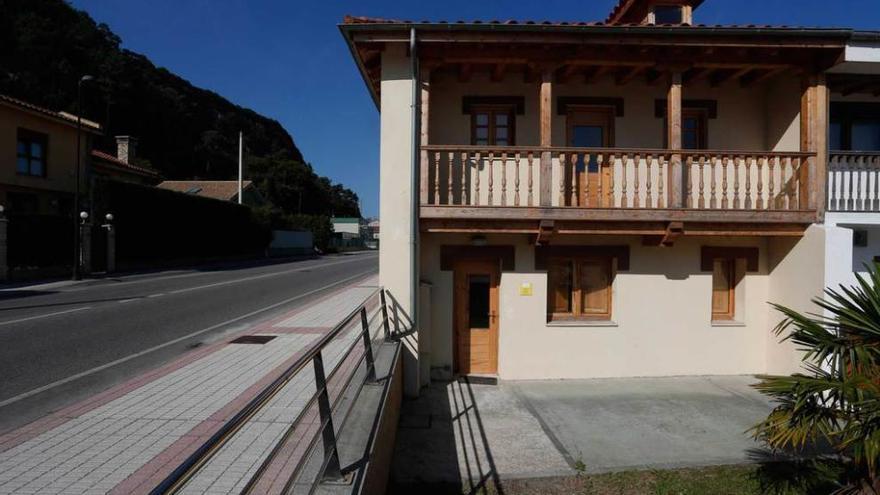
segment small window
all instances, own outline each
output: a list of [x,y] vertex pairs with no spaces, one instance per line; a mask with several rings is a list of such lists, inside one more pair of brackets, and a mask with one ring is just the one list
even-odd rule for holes
[[607,257],[592,257],[588,258],[553,258],[548,265],[548,321],[555,321],[579,319],[586,320],[610,320],[612,315],[612,290],[613,274],[612,259]]
[[48,137],[44,134],[34,132],[19,128],[18,132],[16,152],[17,150],[16,173],[19,175],[42,177],[46,177],[46,156]]
[[654,20],[655,24],[679,24],[683,22],[683,10],[681,6],[669,5],[658,5],[654,7]]
[[474,106],[471,115],[471,145],[506,146],[514,145],[514,138],[515,134],[514,123],[515,118],[514,114],[515,108],[511,105],[495,105],[491,106]]
[[735,317],[735,299],[736,279],[737,275],[736,270],[736,258],[720,258],[714,260],[713,264],[712,281],[712,321],[732,321]]
[[[681,128],[682,149],[691,150],[708,149],[708,111],[704,108],[686,108],[682,108]],[[668,122],[664,121],[664,147],[668,147]]]

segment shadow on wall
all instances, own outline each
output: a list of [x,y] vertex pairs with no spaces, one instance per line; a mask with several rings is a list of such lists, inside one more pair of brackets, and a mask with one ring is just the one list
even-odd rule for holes
[[462,378],[456,381],[434,384],[422,390],[420,398],[407,400],[403,404],[389,487],[389,494],[477,494],[489,492],[503,495],[505,491],[501,482],[474,393],[468,378]]

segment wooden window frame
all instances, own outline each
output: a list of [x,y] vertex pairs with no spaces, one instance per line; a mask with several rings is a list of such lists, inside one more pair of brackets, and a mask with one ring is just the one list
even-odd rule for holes
[[600,105],[568,105],[566,116],[566,146],[572,146],[573,132],[574,127],[580,125],[594,125],[603,127],[603,147],[607,148],[614,147],[615,139],[616,107]]
[[[685,133],[683,124],[684,119],[693,117],[697,118],[699,125],[697,132],[697,146],[694,150],[704,150],[708,149],[708,122],[711,117],[711,111],[703,107],[684,107],[681,112],[682,122],[682,144],[684,140],[683,134]],[[668,119],[664,119],[663,136],[663,143],[664,148],[668,148]]]
[[[16,143],[16,163],[15,167],[16,175],[26,177],[32,177],[43,178],[47,177],[48,161],[48,135],[30,130],[20,128],[17,130]],[[31,153],[31,144],[36,143],[42,145],[43,154],[40,158],[42,165],[41,173],[38,174],[32,173],[32,161],[34,161],[34,157]],[[28,172],[22,172],[18,170],[18,158],[26,158],[28,166]],[[26,143],[27,152],[23,154],[18,152],[18,145],[23,142]]]
[[[736,289],[738,282],[737,258],[733,257],[721,257],[713,259],[712,288],[712,298],[713,298],[711,322],[731,322],[736,320]],[[715,285],[715,274],[714,265],[719,262],[727,264],[724,268],[727,273],[727,311],[723,312],[716,312],[714,308]]]
[[489,113],[488,125],[486,126],[488,130],[486,146],[495,147],[497,140],[496,131],[497,127],[496,120],[496,116],[502,114],[506,114],[508,119],[508,124],[506,127],[508,131],[507,144],[501,146],[515,146],[516,138],[516,104],[487,104],[471,105],[470,110],[471,121],[470,128],[470,145],[477,145],[477,129],[484,126],[477,126],[477,114]]
[[839,150],[832,151],[874,151],[872,150],[852,150],[852,129],[854,124],[859,121],[869,120],[876,121],[880,120],[880,103],[874,102],[839,102],[835,101],[830,103],[830,113],[829,124],[839,124],[841,130]]
[[[547,259],[548,282],[547,287],[547,322],[575,322],[579,321],[592,322],[611,321],[613,314],[613,286],[617,270],[615,257],[609,256],[554,256]],[[584,313],[582,306],[582,296],[580,284],[580,267],[583,262],[600,262],[605,265],[608,275],[608,285],[606,289],[606,313]],[[553,264],[570,263],[572,268],[571,273],[570,312],[553,312],[551,299],[555,292],[552,287],[549,273]]]

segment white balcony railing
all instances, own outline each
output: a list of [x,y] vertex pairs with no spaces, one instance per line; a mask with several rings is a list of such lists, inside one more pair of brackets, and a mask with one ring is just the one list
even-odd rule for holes
[[857,151],[851,152],[831,151],[829,155],[827,189],[827,211],[880,212],[880,151],[861,152]]

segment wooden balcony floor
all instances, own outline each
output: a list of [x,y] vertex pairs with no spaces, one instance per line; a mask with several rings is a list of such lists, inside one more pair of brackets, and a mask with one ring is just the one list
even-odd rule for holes
[[433,205],[420,207],[420,231],[427,232],[495,233],[537,233],[543,221],[545,226],[551,221],[555,232],[565,234],[647,235],[664,235],[674,223],[682,230],[682,235],[722,235],[799,236],[817,219],[816,210],[745,210],[650,208],[592,208],[558,207],[439,206]]

